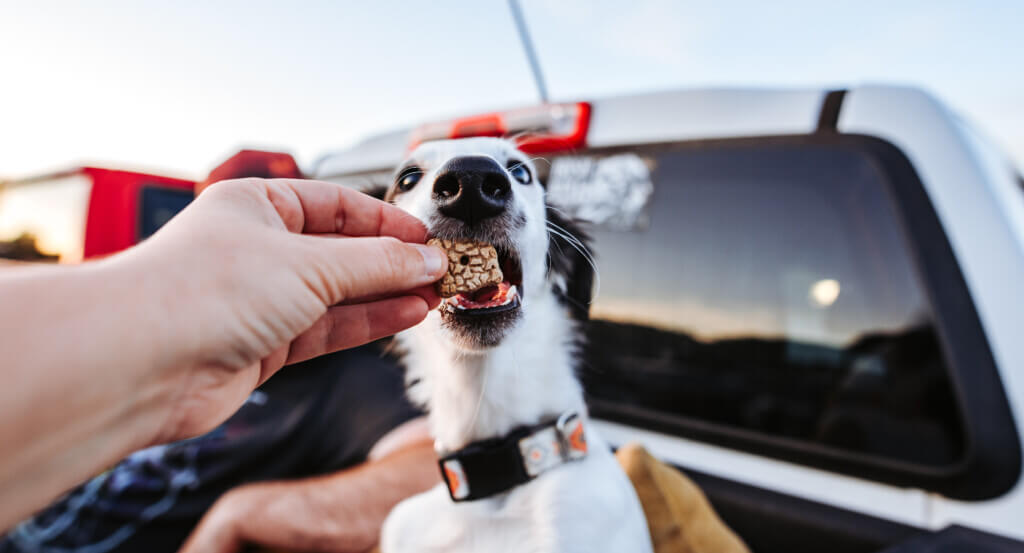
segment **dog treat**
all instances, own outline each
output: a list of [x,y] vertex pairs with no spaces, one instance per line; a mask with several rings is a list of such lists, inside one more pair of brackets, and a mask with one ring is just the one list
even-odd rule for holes
[[443,240],[435,238],[428,241],[427,244],[442,248],[447,252],[449,261],[447,273],[436,285],[438,293],[444,299],[461,293],[472,292],[488,286],[500,284],[504,278],[500,268],[497,253],[493,246],[484,242]]

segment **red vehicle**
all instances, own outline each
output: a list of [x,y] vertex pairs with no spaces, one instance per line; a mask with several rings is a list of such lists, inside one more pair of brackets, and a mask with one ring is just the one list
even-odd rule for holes
[[135,244],[152,234],[189,203],[205,184],[222,180],[245,177],[282,178],[303,178],[293,156],[286,153],[242,150],[218,166],[201,182],[143,173],[94,167],[82,167],[66,171],[13,180],[0,180],[0,260],[77,262],[85,259],[112,254]]
[[93,167],[81,167],[66,171],[15,180],[0,181],[0,258],[28,261],[56,261],[67,263],[110,254],[128,247],[149,236],[192,200],[196,182],[150,174]]

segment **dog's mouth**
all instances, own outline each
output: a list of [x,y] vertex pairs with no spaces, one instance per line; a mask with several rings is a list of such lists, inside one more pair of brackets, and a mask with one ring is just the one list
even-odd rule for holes
[[461,293],[446,299],[442,304],[442,313],[456,317],[477,317],[500,314],[520,309],[523,295],[522,284],[522,267],[520,259],[516,252],[496,246],[499,264],[505,280],[495,285],[490,285],[472,292]]

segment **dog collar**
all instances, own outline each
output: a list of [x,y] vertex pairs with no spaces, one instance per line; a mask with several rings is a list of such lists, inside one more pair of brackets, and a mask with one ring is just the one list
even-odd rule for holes
[[582,416],[573,411],[567,411],[555,420],[540,423],[536,425],[518,427],[503,437],[474,442],[439,459],[439,466],[452,500],[458,502],[486,498],[528,482],[543,472],[565,463],[586,457],[587,447]]

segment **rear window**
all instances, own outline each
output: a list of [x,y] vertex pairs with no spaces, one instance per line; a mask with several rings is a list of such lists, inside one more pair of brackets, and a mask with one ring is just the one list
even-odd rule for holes
[[627,226],[597,225],[592,231],[600,275],[598,294],[592,306],[583,377],[595,414],[607,418],[656,423],[659,428],[698,428],[725,435],[756,437],[931,466],[954,464],[964,454],[964,434],[930,306],[914,268],[910,250],[879,169],[870,158],[849,148],[816,144],[727,145],[694,148],[668,147],[634,151],[649,169],[653,190]]

